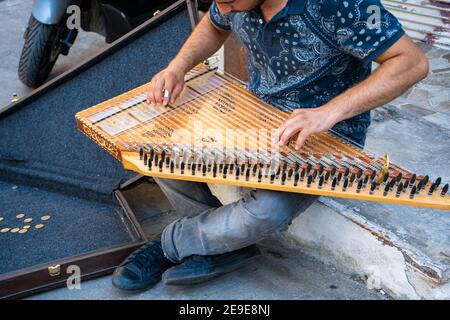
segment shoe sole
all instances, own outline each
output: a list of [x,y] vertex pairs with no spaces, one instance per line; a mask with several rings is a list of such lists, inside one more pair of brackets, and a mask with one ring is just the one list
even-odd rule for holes
[[112,280],[112,285],[116,288],[123,291],[135,292],[142,291],[149,289],[157,284],[161,281],[162,273],[163,275],[164,271],[160,273],[155,277],[155,278],[142,284],[142,283],[134,285],[128,285],[125,287],[115,282],[115,272],[113,273]]
[[240,260],[235,262],[230,263],[227,268],[223,271],[206,274],[198,276],[185,277],[179,278],[173,278],[167,277],[168,270],[162,274],[162,280],[165,285],[174,286],[180,286],[196,284],[208,281],[216,278],[236,270],[240,268],[245,266],[245,264],[253,260],[261,255],[259,248],[248,253],[244,260]]

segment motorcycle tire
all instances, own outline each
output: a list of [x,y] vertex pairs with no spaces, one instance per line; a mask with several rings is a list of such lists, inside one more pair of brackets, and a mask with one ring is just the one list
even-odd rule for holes
[[24,35],[25,40],[20,59],[18,71],[19,78],[27,87],[35,88],[43,84],[49,75],[59,55],[58,34],[58,26],[54,25],[47,25],[40,22],[31,15],[29,21],[28,26]]

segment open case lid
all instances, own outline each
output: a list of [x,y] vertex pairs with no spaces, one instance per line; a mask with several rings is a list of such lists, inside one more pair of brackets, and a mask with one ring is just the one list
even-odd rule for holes
[[[12,232],[0,233],[0,298],[18,297],[64,284],[67,277],[66,268],[72,264],[80,266],[84,278],[109,272],[131,252],[145,241],[145,237],[122,190],[125,186],[130,194],[130,180],[135,182],[136,174],[124,171],[120,163],[77,130],[74,115],[79,111],[147,82],[173,58],[190,33],[191,25],[185,1],[178,1],[95,56],[44,85],[19,101],[0,110],[0,216],[0,229],[30,226],[26,233]],[[47,214],[51,219],[44,221],[40,219]],[[44,224],[43,228],[36,228],[36,224]],[[23,218],[16,218],[20,214],[24,214]]]

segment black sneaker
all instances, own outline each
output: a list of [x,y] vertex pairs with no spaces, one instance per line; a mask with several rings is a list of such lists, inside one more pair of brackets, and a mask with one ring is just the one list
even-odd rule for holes
[[160,241],[151,241],[134,252],[118,267],[116,269],[113,275],[112,282],[114,286],[120,289],[129,291],[142,290],[154,285],[160,281],[162,273],[175,264],[170,261],[164,255]]
[[172,267],[162,274],[162,279],[164,284],[169,285],[189,285],[207,281],[242,267],[255,258],[262,254],[255,244],[247,247],[238,250],[223,254],[206,256],[194,255],[187,258],[180,264]]

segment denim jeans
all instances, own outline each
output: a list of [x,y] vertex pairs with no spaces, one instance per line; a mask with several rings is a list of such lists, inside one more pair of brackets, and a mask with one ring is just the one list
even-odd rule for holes
[[294,218],[307,209],[318,197],[304,194],[273,191],[259,189],[250,191],[248,195],[236,202],[224,205],[213,195],[206,183],[154,178],[175,209],[183,217],[169,224],[162,233],[162,246],[166,257],[174,262],[178,262],[191,255],[213,255],[233,251],[255,243],[263,239],[285,230]]

